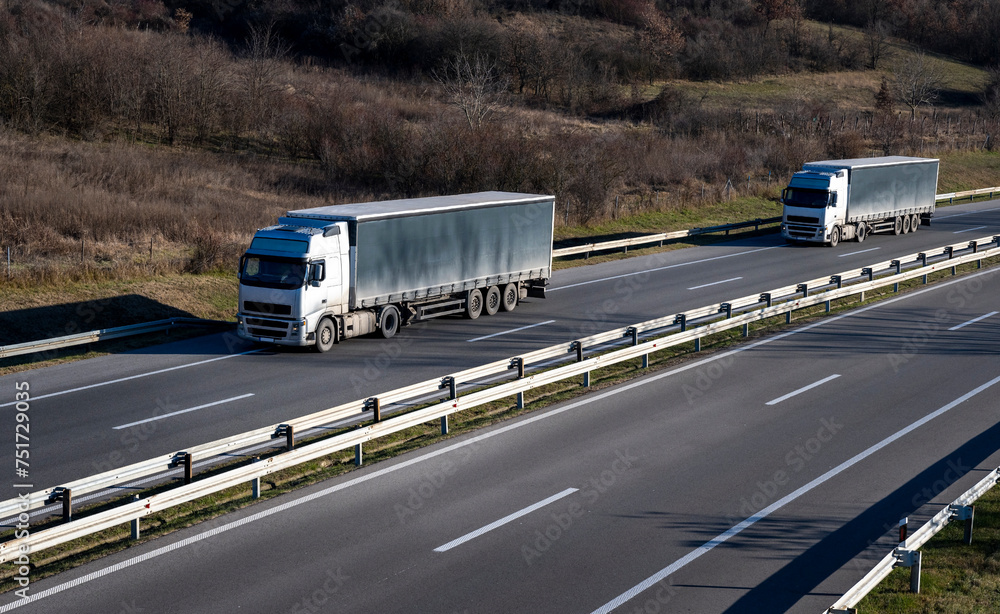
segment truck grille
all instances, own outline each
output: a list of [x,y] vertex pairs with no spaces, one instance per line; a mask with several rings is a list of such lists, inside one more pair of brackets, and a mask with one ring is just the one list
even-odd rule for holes
[[788,222],[794,222],[810,224],[819,224],[819,219],[815,217],[801,216],[790,215],[786,217]]
[[244,321],[248,334],[257,337],[282,338],[288,337],[288,329],[290,323],[286,321],[247,317]]
[[249,311],[273,315],[291,315],[291,305],[287,305],[252,301],[243,301],[244,311]]

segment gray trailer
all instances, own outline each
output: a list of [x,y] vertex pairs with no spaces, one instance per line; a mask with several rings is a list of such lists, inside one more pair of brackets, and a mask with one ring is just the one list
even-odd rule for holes
[[276,225],[258,231],[240,264],[239,335],[255,340],[290,345],[312,345],[324,352],[340,340],[377,331],[387,338],[395,334],[399,326],[429,318],[459,313],[474,319],[484,312],[491,315],[501,309],[510,311],[526,296],[544,298],[544,289],[551,274],[554,203],[553,196],[497,192],[328,206],[288,212]]
[[862,241],[871,233],[886,232],[898,235],[916,231],[920,224],[929,225],[934,212],[939,163],[937,159],[892,156],[875,158],[820,161],[805,164],[802,171],[795,173],[782,195],[783,206],[782,235],[789,241],[822,242],[834,246],[842,240]]

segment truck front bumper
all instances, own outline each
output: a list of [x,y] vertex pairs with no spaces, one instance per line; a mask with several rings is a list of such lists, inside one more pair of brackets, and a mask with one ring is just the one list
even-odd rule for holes
[[799,241],[816,242],[823,242],[827,240],[824,227],[810,224],[798,223],[786,223],[781,224],[781,234],[783,238]]
[[242,314],[237,314],[237,334],[242,338],[260,342],[296,346],[304,346],[312,344],[314,341],[308,333],[305,319],[297,320],[289,320]]

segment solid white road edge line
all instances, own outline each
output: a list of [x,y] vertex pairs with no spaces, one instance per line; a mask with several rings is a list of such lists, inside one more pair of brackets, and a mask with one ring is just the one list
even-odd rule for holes
[[991,269],[942,283],[809,324],[803,327],[705,358],[663,373],[647,377],[545,412],[536,414],[490,431],[412,458],[287,502],[168,545],[128,559],[106,568],[95,571],[51,588],[32,593],[28,597],[0,606],[0,614],[10,611],[21,606],[61,592],[173,551],[282,512],[351,487],[480,442],[587,405],[729,356],[773,342],[830,323],[917,296],[977,277],[995,274],[996,270]]
[[[53,397],[131,380],[196,366],[227,359],[259,352],[267,348],[260,348],[244,352],[236,353],[196,362],[176,366],[116,379],[52,393],[45,394],[32,397],[32,400],[36,400]],[[14,402],[0,404],[0,408],[14,405]]]
[[798,395],[821,385],[832,380],[840,377],[840,374],[833,374],[825,378],[799,389],[784,395],[766,403],[766,405],[771,406],[775,405],[783,401]]
[[650,269],[582,282],[547,289],[546,292],[551,292],[606,281],[637,275],[675,268],[744,255],[774,249],[788,247],[783,245],[755,249],[693,261],[678,263]]
[[548,505],[573,493],[579,490],[575,488],[567,488],[567,489],[545,499],[502,518],[492,523],[465,535],[434,549],[435,552],[445,552],[460,545],[532,512]]
[[713,282],[693,287],[687,288],[689,290],[694,290],[725,283],[738,280],[743,279],[743,277],[730,278],[730,279]]
[[164,414],[122,425],[113,427],[113,429],[118,430],[170,417],[234,401],[254,396],[254,392],[214,402],[209,403],[186,409]]
[[887,446],[962,403],[1000,382],[1000,375],[964,395],[891,435],[818,477],[754,515],[749,517],[628,590],[594,611],[592,614],[606,614],[614,610],[690,563],[764,518]]
[[466,340],[468,342],[475,342],[520,331],[556,322],[556,320],[549,320],[547,321],[541,322],[534,324],[521,327],[488,335]]
[[953,331],[958,330],[968,325],[978,322],[982,320],[990,317],[997,314],[997,311],[994,311],[970,320],[955,326],[948,329],[948,331]]

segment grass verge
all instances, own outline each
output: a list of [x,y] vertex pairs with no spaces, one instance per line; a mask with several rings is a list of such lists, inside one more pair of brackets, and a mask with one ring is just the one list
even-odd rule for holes
[[[693,342],[665,349],[650,356],[649,368],[642,368],[641,358],[608,366],[591,372],[591,387],[583,388],[578,380],[565,380],[527,392],[523,409],[518,409],[513,398],[504,399],[455,414],[450,418],[451,434],[442,437],[436,421],[419,425],[366,444],[365,463],[372,464],[450,438],[649,374],[671,368],[693,358],[700,358],[771,334],[788,326],[782,314],[750,325],[748,338],[738,329],[725,331],[702,339],[702,351],[695,353]],[[142,518],[142,536],[136,542],[130,539],[128,527],[124,525],[33,554],[31,577],[36,580],[64,571],[109,554],[127,549],[183,528],[213,519],[255,503],[248,483]],[[262,480],[262,499],[266,500],[349,472],[354,468],[352,451],[342,451],[268,476]],[[898,295],[889,286],[880,290],[867,292],[863,302],[857,296],[847,297],[832,305],[831,315]],[[828,316],[822,304],[795,312],[792,322],[797,326]],[[74,514],[75,519],[98,512],[131,499],[131,495],[78,509]],[[12,568],[0,571],[0,592],[17,588]],[[253,460],[243,458],[201,473],[196,478],[203,478]],[[55,525],[60,519],[52,517],[32,524],[32,531],[36,532]],[[170,482],[136,493],[143,497],[171,488],[175,483]],[[919,278],[900,283],[900,293],[924,286]],[[929,274],[929,284],[952,277],[947,270]],[[959,266],[962,272],[974,272],[974,263]],[[1000,264],[1000,257],[984,261],[984,266]],[[323,436],[332,437],[356,427],[349,427]],[[995,578],[983,586],[996,587],[999,581]],[[301,441],[297,445],[318,441],[319,437]],[[9,539],[13,531],[6,531],[0,539]],[[267,454],[279,454],[282,450],[276,449]]]

